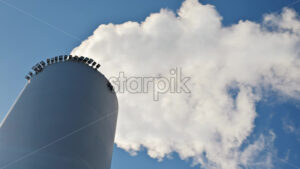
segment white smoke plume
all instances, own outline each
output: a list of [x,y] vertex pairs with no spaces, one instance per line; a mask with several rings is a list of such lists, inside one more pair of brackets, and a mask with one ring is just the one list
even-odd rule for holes
[[[255,105],[263,96],[263,91],[272,91],[286,97],[300,98],[300,22],[296,13],[290,9],[284,9],[281,14],[267,14],[261,24],[250,21],[240,21],[236,24],[229,26],[223,26],[221,22],[222,18],[212,5],[203,5],[196,0],[186,0],[176,13],[163,9],[158,13],[153,13],[141,23],[131,21],[121,24],[114,24],[100,25],[89,38],[72,51],[72,55],[80,55],[91,57],[102,64],[100,71],[108,77],[118,76],[120,72],[124,72],[126,76],[170,76],[169,70],[173,68],[181,68],[183,75],[192,78],[187,83],[191,93],[173,93],[167,92],[160,95],[158,101],[153,101],[152,93],[144,94],[134,94],[127,92],[118,95],[119,103],[119,116],[115,143],[120,147],[132,153],[136,153],[143,147],[147,148],[149,156],[162,160],[173,152],[177,152],[182,159],[192,158],[195,164],[199,164],[204,168],[236,169],[241,167],[258,168],[272,168],[272,158],[268,156],[261,157],[266,163],[254,163],[260,153],[265,147],[267,140],[271,143],[273,139],[266,139],[262,136],[254,143],[244,149],[240,149],[254,129],[254,121],[257,115]],[[236,96],[232,93],[236,92]]]

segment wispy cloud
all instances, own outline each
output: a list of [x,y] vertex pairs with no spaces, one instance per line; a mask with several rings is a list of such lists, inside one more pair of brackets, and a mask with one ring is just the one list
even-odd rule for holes
[[293,134],[296,135],[297,138],[300,143],[300,128],[295,125],[295,122],[290,119],[287,118],[283,118],[282,121],[282,125],[285,132],[289,134]]

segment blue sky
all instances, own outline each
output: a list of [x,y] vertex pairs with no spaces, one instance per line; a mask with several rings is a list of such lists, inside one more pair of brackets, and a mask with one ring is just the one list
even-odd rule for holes
[[[0,76],[1,80],[0,89],[0,110],[1,116],[7,112],[26,82],[24,77],[30,69],[34,63],[46,58],[62,54],[68,54],[84,40],[91,35],[96,28],[101,24],[106,24],[110,23],[119,24],[128,21],[135,21],[139,22],[144,21],[146,17],[153,13],[159,12],[161,8],[165,8],[175,11],[179,9],[183,1],[179,0],[131,0],[91,1],[87,2],[78,0],[69,1],[47,0],[40,1],[36,0],[21,1],[13,0],[0,1],[0,18],[1,22],[0,31]],[[299,122],[300,118],[300,104],[299,100],[283,97],[275,93],[271,93],[255,105],[258,116],[255,120],[255,127],[252,133],[247,140],[248,144],[252,142],[261,134],[269,135],[270,130],[274,132],[276,136],[273,147],[278,159],[274,163],[274,168],[283,168],[287,169],[300,168],[300,126]],[[238,23],[239,20],[249,20],[257,22],[261,22],[264,15],[270,13],[279,13],[284,6],[288,6],[300,14],[300,3],[295,3],[297,0],[230,0],[226,1],[216,0],[199,1],[204,4],[211,4],[215,6],[217,10],[223,18],[222,24],[228,26]],[[125,151],[119,148],[115,148],[112,163],[112,169],[131,168],[129,169],[149,168],[180,169],[199,168],[199,165],[191,167],[192,160],[180,160],[178,153],[172,153],[170,159],[166,158],[161,162],[148,156],[145,148],[135,156],[131,156]]]

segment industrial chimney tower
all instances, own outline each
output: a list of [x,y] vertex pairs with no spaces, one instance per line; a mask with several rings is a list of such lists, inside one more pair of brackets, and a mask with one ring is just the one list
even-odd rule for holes
[[16,101],[0,124],[0,169],[110,169],[117,117],[118,111],[118,107],[117,98],[112,86],[106,78],[97,69],[101,66],[89,58],[66,55],[48,59],[39,63],[33,67],[34,73],[30,72],[26,75],[27,83]]

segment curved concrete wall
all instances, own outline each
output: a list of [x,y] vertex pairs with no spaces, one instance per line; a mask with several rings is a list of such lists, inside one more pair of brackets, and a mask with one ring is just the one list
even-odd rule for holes
[[66,61],[47,66],[43,71],[33,77],[26,85],[20,96],[3,122],[0,131],[0,168],[11,169],[109,169],[111,164],[112,153],[117,117],[118,105],[116,95],[109,87],[107,79],[100,73],[86,64],[72,61]]

